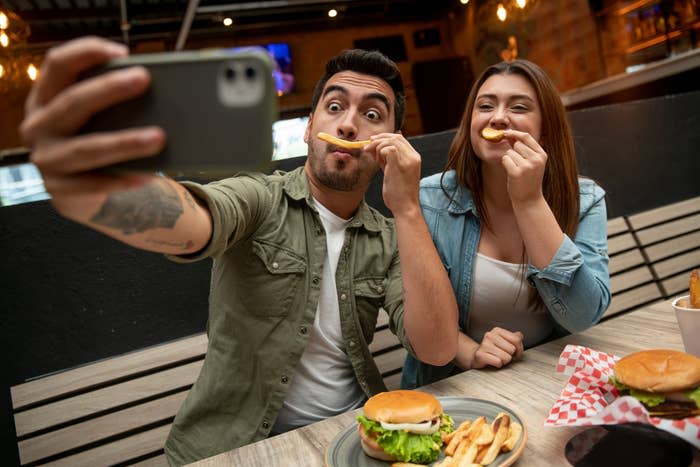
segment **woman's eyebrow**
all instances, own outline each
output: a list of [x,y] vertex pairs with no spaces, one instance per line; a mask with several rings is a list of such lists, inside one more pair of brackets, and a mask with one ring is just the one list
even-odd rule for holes
[[[527,100],[532,102],[536,101],[533,98],[526,94],[512,94],[514,95],[509,95],[507,96],[507,100]],[[495,94],[482,94],[478,96],[477,95],[477,99],[498,99],[498,97],[500,97]]]

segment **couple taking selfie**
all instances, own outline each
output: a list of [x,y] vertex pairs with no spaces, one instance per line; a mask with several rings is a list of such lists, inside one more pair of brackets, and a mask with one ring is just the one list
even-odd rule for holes
[[[170,464],[182,465],[363,406],[367,398],[386,389],[369,349],[380,308],[388,312],[390,328],[408,351],[401,386],[412,389],[464,370],[504,366],[521,357],[525,349],[561,334],[580,331],[598,322],[610,301],[604,191],[592,181],[578,176],[572,135],[555,86],[538,66],[522,59],[488,67],[474,83],[443,172],[421,179],[421,157],[401,133],[405,103],[403,84],[397,65],[380,53],[351,49],[331,58],[315,88],[304,138],[309,150],[304,166],[288,173],[245,173],[208,184],[177,182],[162,175],[98,170],[115,164],[155,155],[165,146],[168,135],[156,125],[108,132],[79,133],[94,114],[145,93],[151,81],[144,67],[131,67],[79,80],[86,71],[129,53],[124,46],[96,38],[82,38],[52,49],[45,57],[39,79],[29,94],[20,133],[43,177],[53,205],[61,215],[135,247],[164,254],[177,263],[213,258],[208,317],[208,347],[202,371],[175,418],[165,449]],[[385,218],[363,199],[372,178],[383,171],[382,196],[393,217]]]

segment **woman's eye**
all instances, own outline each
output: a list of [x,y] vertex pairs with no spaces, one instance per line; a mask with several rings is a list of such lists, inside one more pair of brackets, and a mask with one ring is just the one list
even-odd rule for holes
[[482,103],[478,104],[478,109],[483,110],[489,110],[493,108],[493,105],[489,103]]
[[523,104],[517,104],[512,106],[512,109],[517,112],[524,112],[530,109],[525,105]]
[[340,104],[333,102],[328,105],[328,109],[333,112],[340,111],[341,109],[341,108]]
[[371,120],[378,120],[380,117],[380,113],[374,110],[369,110],[366,114],[367,118],[368,118]]

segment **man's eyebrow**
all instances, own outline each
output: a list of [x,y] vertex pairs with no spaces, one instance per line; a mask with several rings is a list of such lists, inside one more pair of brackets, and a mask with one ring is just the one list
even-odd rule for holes
[[[375,92],[365,94],[362,99],[366,100],[375,99],[381,101],[386,106],[386,110],[389,111],[390,109],[390,104],[388,99],[383,93]],[[348,95],[349,93],[347,89],[342,86],[338,85],[330,85],[324,90],[322,98],[333,92],[339,92],[344,95]]]

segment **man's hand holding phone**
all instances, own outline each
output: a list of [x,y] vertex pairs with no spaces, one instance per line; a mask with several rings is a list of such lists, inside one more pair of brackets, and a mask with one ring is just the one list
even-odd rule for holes
[[95,113],[102,111],[113,105],[143,94],[149,86],[149,73],[142,67],[127,68],[79,81],[81,74],[112,59],[129,55],[126,46],[92,37],[75,40],[53,49],[47,53],[37,82],[31,90],[26,103],[25,114],[20,130],[24,143],[32,150],[31,161],[40,169],[47,191],[52,195],[52,203],[62,215],[83,223],[98,210],[108,193],[130,189],[151,182],[156,176],[150,174],[94,172],[112,164],[159,153],[165,142],[165,133],[157,127],[135,128],[111,132],[78,135],[79,131]]

